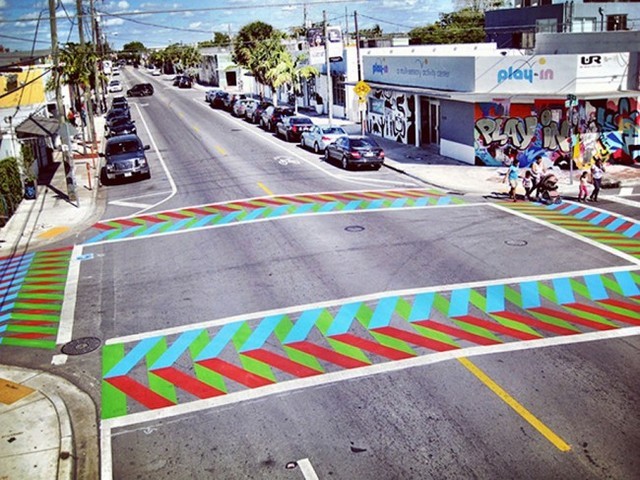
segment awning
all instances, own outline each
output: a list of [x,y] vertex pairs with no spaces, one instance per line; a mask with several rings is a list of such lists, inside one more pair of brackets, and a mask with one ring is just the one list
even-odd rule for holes
[[15,128],[16,136],[19,138],[24,138],[37,136],[48,137],[52,137],[58,134],[59,127],[59,123],[56,119],[38,116],[31,116]]

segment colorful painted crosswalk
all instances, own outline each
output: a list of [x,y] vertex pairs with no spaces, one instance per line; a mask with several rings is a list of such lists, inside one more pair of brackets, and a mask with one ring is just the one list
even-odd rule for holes
[[189,329],[175,334],[154,336],[131,342],[113,340],[103,348],[102,418],[106,419],[264,387],[344,370],[363,368],[386,362],[396,362],[440,352],[588,333],[640,325],[640,274],[622,270],[612,274],[562,277],[546,281],[533,281],[440,291],[427,290],[409,295],[380,297],[376,300],[359,301],[232,322],[221,326]]
[[507,202],[502,205],[514,210],[537,218],[613,248],[640,259],[640,224],[615,214],[594,209],[587,205],[564,202],[560,204],[546,205],[537,203],[523,202],[517,203]]
[[48,349],[55,348],[59,323],[72,248],[36,252],[14,257],[0,258],[0,347],[8,345]]
[[289,216],[370,210],[399,209],[461,204],[465,202],[461,199],[435,190],[415,189],[404,189],[400,190],[388,190],[273,196],[193,207],[177,210],[99,222],[92,227],[99,232],[88,240],[86,244],[135,238],[140,238],[180,231],[209,228],[238,223],[280,218]]

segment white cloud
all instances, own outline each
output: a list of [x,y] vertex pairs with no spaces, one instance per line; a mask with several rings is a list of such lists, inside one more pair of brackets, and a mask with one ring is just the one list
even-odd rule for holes
[[0,0],[0,8],[5,8],[7,5],[6,0]]
[[106,18],[102,23],[103,25],[108,26],[113,26],[120,25],[124,24],[124,20],[120,18]]
[[127,1],[123,0],[121,1],[119,1],[117,5],[118,5],[118,8],[124,10],[128,9],[130,5],[129,4]]
[[202,26],[202,22],[193,22],[189,24],[189,28],[192,29],[197,29]]

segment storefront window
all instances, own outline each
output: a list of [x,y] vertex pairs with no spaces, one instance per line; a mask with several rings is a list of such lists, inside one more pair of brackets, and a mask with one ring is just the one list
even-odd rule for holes
[[345,106],[346,102],[345,95],[345,87],[344,83],[345,79],[344,75],[332,75],[333,104],[337,106]]

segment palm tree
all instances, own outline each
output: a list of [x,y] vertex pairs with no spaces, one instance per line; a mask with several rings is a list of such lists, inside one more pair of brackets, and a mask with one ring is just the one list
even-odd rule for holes
[[[294,59],[289,51],[282,49],[277,56],[277,63],[269,72],[268,76],[274,88],[276,89],[284,85],[289,85],[295,97],[302,96],[302,91],[303,79],[305,80],[319,75],[319,71],[313,66],[306,64],[306,55],[299,55]],[[298,105],[296,100],[294,104],[295,113],[298,114]]]
[[[95,73],[96,63],[98,58],[91,45],[87,44],[82,45],[74,43],[68,43],[65,47],[60,50],[59,59],[59,75],[51,77],[53,81],[57,76],[59,81],[70,86],[73,99],[77,102],[81,97],[80,87],[84,90],[91,88]],[[48,85],[48,87],[55,87],[55,85]]]

